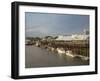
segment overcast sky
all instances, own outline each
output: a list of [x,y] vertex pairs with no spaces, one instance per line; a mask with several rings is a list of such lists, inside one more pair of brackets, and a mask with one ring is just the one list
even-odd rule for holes
[[64,35],[68,35],[75,34],[83,32],[84,29],[88,29],[89,27],[89,16],[87,15],[79,15],[63,14],[59,14],[43,13],[39,13],[29,12],[25,12],[25,33],[26,37],[36,37],[51,36]]

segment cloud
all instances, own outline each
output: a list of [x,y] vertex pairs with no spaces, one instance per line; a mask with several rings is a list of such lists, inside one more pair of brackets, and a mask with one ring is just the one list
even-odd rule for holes
[[65,35],[75,33],[81,32],[87,25],[88,28],[89,24],[89,16],[79,15],[71,15],[55,14],[48,14],[44,13],[46,14],[42,13],[41,14],[39,13],[26,13],[25,20],[26,18],[25,23],[26,33],[24,34],[28,35],[32,36],[32,35],[36,36],[40,35],[38,36],[51,35],[56,35],[60,34]]

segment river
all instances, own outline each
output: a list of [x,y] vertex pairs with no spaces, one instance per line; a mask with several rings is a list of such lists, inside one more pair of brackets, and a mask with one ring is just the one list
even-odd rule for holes
[[72,66],[85,65],[89,65],[89,61],[82,60],[78,58],[73,58],[69,56],[63,54],[53,53],[49,51],[48,51],[45,49],[33,46],[26,46],[25,49],[25,67],[28,68],[32,68],[36,67],[34,68],[39,67],[49,67],[64,66]]

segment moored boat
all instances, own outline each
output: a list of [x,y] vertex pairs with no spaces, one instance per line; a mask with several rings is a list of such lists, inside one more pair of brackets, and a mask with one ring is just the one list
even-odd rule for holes
[[66,51],[66,55],[73,57],[75,57],[72,52],[73,51],[68,51],[70,50]]
[[63,54],[65,54],[65,50],[62,48],[57,48],[57,52]]

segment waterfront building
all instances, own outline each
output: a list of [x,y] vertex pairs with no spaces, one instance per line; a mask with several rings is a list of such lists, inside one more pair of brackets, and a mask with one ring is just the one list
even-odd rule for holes
[[79,40],[88,40],[89,39],[89,35],[80,35],[76,34],[76,35],[62,36],[58,36],[58,38],[56,40],[62,41],[60,40],[66,41]]

